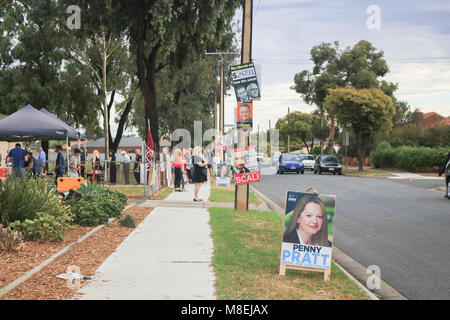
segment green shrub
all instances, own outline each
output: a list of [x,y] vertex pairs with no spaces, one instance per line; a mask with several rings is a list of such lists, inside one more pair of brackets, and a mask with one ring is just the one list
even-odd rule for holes
[[72,202],[72,211],[74,215],[74,222],[77,224],[87,226],[92,226],[107,223],[108,218],[119,217],[121,214],[127,201],[126,195],[118,191],[108,188],[104,188],[95,183],[89,183],[76,190],[82,194],[82,199],[77,202]]
[[54,217],[59,217],[67,214],[67,208],[61,204],[61,198],[53,189],[48,187],[45,182],[39,179],[19,179],[15,180],[10,178],[0,181],[0,224],[7,225],[12,222],[17,221],[33,220],[37,218],[37,212],[45,212]]
[[117,190],[114,190],[109,188],[105,188],[105,192],[109,193],[110,194],[115,196],[123,205],[124,206],[126,205],[128,200],[126,195],[123,193]]
[[374,166],[378,168],[393,167],[411,171],[437,170],[443,163],[446,155],[450,150],[447,148],[440,148],[440,149],[424,147],[405,147],[405,146],[393,148],[388,145],[390,144],[380,143],[375,150],[371,154],[371,161]]
[[123,219],[119,220],[119,224],[124,227],[131,228],[135,228],[136,226],[135,222],[133,218],[130,214],[127,214]]
[[86,201],[97,204],[109,217],[119,217],[121,214],[124,207],[120,199],[114,194],[107,192],[103,192],[101,193],[97,193],[90,195],[86,196],[82,201]]
[[94,226],[107,223],[109,218],[107,213],[101,208],[100,204],[94,201],[89,201],[89,199],[82,199],[75,204],[71,209],[73,215],[74,223],[83,226]]
[[72,220],[70,216],[67,215],[56,217],[43,212],[36,213],[37,218],[32,220],[28,219],[24,221],[17,221],[10,224],[11,228],[19,232],[23,235],[24,239],[28,241],[36,241],[38,240],[44,242],[50,241],[51,242],[63,241],[65,236],[65,229],[69,226],[69,222]]

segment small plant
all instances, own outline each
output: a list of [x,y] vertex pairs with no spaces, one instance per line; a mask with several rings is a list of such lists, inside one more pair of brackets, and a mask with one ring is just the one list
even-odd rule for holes
[[37,213],[37,218],[32,220],[28,219],[22,222],[18,221],[10,224],[10,227],[17,231],[21,233],[26,241],[34,241],[51,242],[64,241],[65,231],[69,224],[72,219],[67,215],[56,217],[43,212]]
[[80,186],[80,188],[76,191],[82,194],[82,196],[90,195],[91,194],[104,192],[105,189],[103,188],[95,181],[94,183],[88,182],[87,183]]
[[0,249],[8,251],[16,251],[16,252],[20,251],[23,247],[23,238],[21,234],[17,231],[12,231],[10,227],[5,227],[4,228],[2,224],[0,224]]
[[130,214],[127,214],[123,219],[119,220],[119,224],[124,227],[131,228],[135,228],[136,226],[135,222],[133,218]]

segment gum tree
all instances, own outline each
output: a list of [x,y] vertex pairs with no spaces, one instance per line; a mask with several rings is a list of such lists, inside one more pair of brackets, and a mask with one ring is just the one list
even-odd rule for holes
[[332,109],[327,108],[325,101],[329,89],[348,86],[351,86],[357,89],[368,88],[376,88],[381,90],[388,95],[392,96],[398,85],[378,79],[388,73],[389,69],[385,60],[383,51],[376,49],[369,41],[361,40],[353,48],[348,47],[344,50],[341,50],[337,41],[333,43],[322,43],[312,48],[310,54],[314,65],[312,71],[304,70],[296,74],[294,78],[295,85],[291,88],[301,95],[303,99],[306,103],[316,105],[322,118],[322,125],[324,125],[324,116],[326,111],[330,118],[330,129],[328,141],[328,152],[331,153],[334,141],[335,129],[335,115]]
[[387,95],[380,90],[375,88],[365,89],[358,89],[351,87],[330,89],[325,101],[326,107],[331,110],[336,116],[338,124],[344,127],[352,129],[356,136],[358,148],[359,171],[363,171],[364,152],[363,147],[364,142],[372,136],[384,131],[389,131],[392,127],[392,117],[396,111],[391,97]]

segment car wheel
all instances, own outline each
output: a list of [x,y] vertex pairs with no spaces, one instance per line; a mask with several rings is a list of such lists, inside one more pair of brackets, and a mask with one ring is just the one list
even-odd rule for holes
[[313,168],[313,173],[316,174],[317,174],[317,171],[314,169]]
[[338,175],[342,175],[342,172],[340,171],[339,170]]
[[318,174],[322,174],[322,172],[320,168],[318,170]]
[[280,174],[283,174],[283,171],[280,170]]
[[295,172],[298,174],[301,172],[297,171]]
[[336,172],[333,172],[333,175],[336,175]]
[[304,174],[304,170],[300,172],[302,173],[303,174]]

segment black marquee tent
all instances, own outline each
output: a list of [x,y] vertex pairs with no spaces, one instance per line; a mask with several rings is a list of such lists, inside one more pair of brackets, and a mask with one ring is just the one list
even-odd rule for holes
[[0,141],[13,141],[36,140],[59,140],[74,139],[79,140],[79,135],[75,129],[70,130],[65,126],[61,122],[44,113],[39,111],[30,105],[28,105],[0,121]]
[[[0,121],[0,141],[11,141],[44,140],[66,140],[68,146],[68,140],[79,140],[82,138],[81,133],[71,127],[63,121],[44,109],[38,110],[30,105],[28,105],[5,118]],[[67,162],[68,160],[68,147],[67,150]]]

